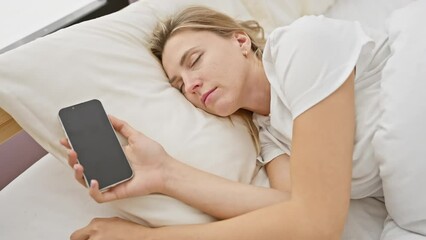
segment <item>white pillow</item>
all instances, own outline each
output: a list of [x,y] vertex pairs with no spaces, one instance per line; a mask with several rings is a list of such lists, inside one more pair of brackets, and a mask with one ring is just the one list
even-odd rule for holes
[[314,0],[300,0],[298,1],[301,5],[302,3],[302,15],[321,14],[322,14],[335,4],[336,0],[320,0],[322,1]]
[[[352,21],[356,21],[360,22],[363,27],[371,28],[381,33],[385,33],[385,24],[387,19],[394,10],[398,9],[407,5],[416,0],[373,0],[375,1],[367,0],[338,0],[333,6],[326,11],[325,15],[332,18],[343,19]],[[321,0],[316,2],[322,2]],[[368,31],[367,34],[371,34]]]
[[[64,136],[57,118],[59,108],[94,98],[102,101],[107,112],[126,120],[137,129],[161,143],[171,155],[193,166],[235,181],[249,183],[256,162],[256,153],[247,129],[241,121],[234,119],[234,125],[226,118],[220,119],[195,108],[176,90],[170,87],[159,63],[154,58],[146,47],[146,42],[155,23],[154,10],[148,7],[143,2],[134,4],[119,13],[68,28],[0,56],[0,97],[1,107],[11,114],[18,123],[43,147],[59,159],[65,162],[66,156],[64,150],[57,141]],[[154,226],[213,221],[211,217],[167,196],[153,195],[147,197],[128,199],[115,202],[115,206],[142,223],[146,222]]]
[[[227,119],[214,117],[194,107],[176,90],[169,85],[160,65],[149,52],[147,44],[158,18],[171,14],[178,8],[190,4],[203,4],[225,12],[241,19],[253,19],[263,20],[264,12],[252,8],[254,4],[267,10],[271,6],[284,6],[282,1],[276,0],[260,5],[258,1],[226,1],[193,0],[179,1],[170,0],[162,1],[149,0],[135,3],[118,13],[70,27],[23,46],[0,56],[0,107],[5,109],[43,148],[65,163],[66,153],[57,141],[64,136],[57,118],[59,108],[95,98],[102,101],[107,112],[127,121],[134,127],[162,144],[171,155],[195,167],[235,181],[249,183],[256,163],[256,153],[247,128],[240,119],[234,119],[234,125]],[[143,197],[117,201],[113,204],[132,220],[155,226],[177,224],[210,222],[215,219],[174,199],[159,194]],[[275,8],[270,22],[266,21],[267,28],[289,23],[299,16],[297,12],[287,13],[288,9],[284,8],[279,11]],[[297,0],[285,1],[287,5],[302,8]]]
[[[256,0],[241,0],[244,4],[246,8],[253,18],[259,21],[262,26],[267,34],[271,32],[274,28],[288,24],[300,17],[304,15],[318,14],[322,14],[336,2],[336,0],[320,0],[322,1],[314,0],[266,0],[262,1]],[[238,2],[236,1],[229,1],[232,2]]]
[[[417,1],[393,13],[387,24],[387,28],[390,40],[392,55],[383,70],[382,91],[381,103],[383,107],[383,112],[379,128],[373,143],[377,150],[386,203],[390,219],[396,223],[395,225],[405,230],[407,234],[418,233],[426,236],[426,163],[425,159],[426,153],[426,96],[425,92],[426,86],[426,29],[424,25],[426,18],[424,11],[426,7],[426,1]],[[401,239],[385,232],[382,239]],[[414,235],[410,239],[414,239]]]

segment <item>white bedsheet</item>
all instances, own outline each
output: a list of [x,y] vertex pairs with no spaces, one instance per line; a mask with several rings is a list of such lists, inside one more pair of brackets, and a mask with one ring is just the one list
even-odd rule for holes
[[[49,153],[7,186],[0,193],[0,233],[1,239],[21,240],[28,239],[38,239],[49,240],[68,239],[73,231],[88,224],[93,217],[110,217],[114,216],[127,217],[107,204],[96,204],[89,196],[84,188],[74,181],[71,169],[56,159],[50,154]],[[383,203],[373,198],[369,198],[361,200],[352,200],[347,225],[343,240],[378,239],[383,227],[383,221],[387,215]]]
[[42,239],[46,240],[55,239],[69,239],[69,235],[75,230],[88,224],[93,217],[104,217],[117,216],[117,212],[107,204],[98,204],[91,199],[83,187],[74,181],[71,169],[66,166],[56,159],[50,154],[48,154],[40,160],[3,189],[0,192],[0,239],[20,240],[29,239]]

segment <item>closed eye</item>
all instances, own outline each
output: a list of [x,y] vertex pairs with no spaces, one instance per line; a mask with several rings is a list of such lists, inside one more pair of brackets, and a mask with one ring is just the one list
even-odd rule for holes
[[183,95],[184,93],[184,86],[185,86],[183,81],[181,81],[181,83],[178,89],[179,89],[179,90]]
[[192,68],[198,63],[200,59],[203,54],[201,53],[200,53],[191,64],[190,68],[191,67]]
[[169,81],[172,87],[177,88],[175,89],[179,90],[182,94],[184,90],[184,84],[183,80],[179,77],[173,77],[172,80]]

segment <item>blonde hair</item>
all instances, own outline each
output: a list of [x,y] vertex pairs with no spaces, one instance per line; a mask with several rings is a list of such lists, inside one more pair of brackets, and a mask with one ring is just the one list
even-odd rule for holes
[[[150,43],[150,50],[158,59],[161,63],[165,44],[169,38],[179,30],[188,29],[199,31],[207,31],[212,32],[224,38],[230,38],[232,34],[238,31],[245,32],[251,40],[251,49],[256,57],[260,60],[262,59],[263,49],[265,44],[264,31],[257,21],[252,20],[246,21],[238,21],[227,15],[206,7],[198,6],[193,6],[184,9],[162,22],[160,21],[154,30]],[[239,109],[234,115],[241,117],[247,125],[258,154],[260,151],[260,147],[258,130],[252,119],[252,112],[244,109]]]

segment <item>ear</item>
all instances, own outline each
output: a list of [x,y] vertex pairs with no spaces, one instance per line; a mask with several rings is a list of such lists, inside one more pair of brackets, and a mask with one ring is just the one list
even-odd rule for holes
[[251,48],[251,41],[250,37],[244,32],[240,31],[238,32],[234,32],[233,36],[237,42],[242,51],[245,50],[245,51],[249,51]]

